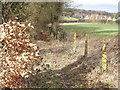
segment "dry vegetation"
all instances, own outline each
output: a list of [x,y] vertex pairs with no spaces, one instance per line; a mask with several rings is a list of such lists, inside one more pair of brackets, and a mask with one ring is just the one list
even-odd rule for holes
[[[64,26],[59,26],[59,18],[63,11],[64,7],[63,6],[68,3],[50,2],[51,3],[45,2],[35,3],[27,3],[21,2],[23,3],[11,2],[5,2],[1,11],[3,12],[3,18],[5,23],[0,26],[0,31],[2,31],[2,34],[0,33],[3,37],[0,38],[4,45],[1,49],[0,56],[0,62],[1,66],[0,73],[0,83],[2,87],[13,88],[52,88],[118,88],[118,60],[119,56],[118,49],[118,37],[113,36],[118,33],[118,29],[117,25],[99,24],[81,24],[77,25],[76,23],[66,24],[60,24]],[[107,51],[107,72],[101,73],[102,49],[103,44],[102,39],[94,37],[96,36],[94,35],[104,37],[109,36],[106,41]],[[88,39],[88,56],[84,58],[85,42],[85,33],[87,33],[89,38]],[[77,34],[77,38],[76,42],[77,42],[76,52],[73,51],[74,43],[73,34],[75,31]],[[31,32],[28,28],[32,24],[25,25],[19,22],[32,22],[35,27]],[[34,40],[29,39],[30,33],[32,38],[36,36],[40,40]],[[7,22],[10,20],[14,20],[15,17],[19,17],[14,21],[20,21],[18,22]],[[41,55],[39,57],[38,51]],[[50,27],[47,25],[50,24]],[[108,38],[112,36],[112,38]],[[61,41],[57,40],[60,39]]]
[[84,51],[84,42],[85,40],[84,35],[80,35],[82,36],[78,36],[77,43],[77,49],[75,53],[73,53],[73,40],[72,38],[64,42],[50,41],[52,42],[37,41],[33,42],[35,43],[41,48],[40,53],[42,55],[43,59],[42,62],[49,66],[49,67],[45,69],[39,65],[41,65],[41,62],[38,61],[34,66],[35,70],[34,75],[29,78],[28,83],[28,87],[32,87],[51,88],[117,88],[118,86],[118,68],[117,64],[118,60],[118,44],[117,37],[115,37],[111,39],[107,39],[107,52],[108,68],[106,73],[101,74],[100,68],[101,64],[102,52],[102,40],[100,39],[96,39],[95,37],[91,36],[89,36],[89,40],[88,45],[89,45],[88,50],[88,55],[87,57],[83,57]]
[[23,78],[28,78],[30,74],[31,72],[32,74],[31,67],[32,63],[39,59],[40,57],[38,53],[39,53],[39,51],[38,47],[34,44],[30,43],[29,35],[28,32],[30,31],[30,27],[32,27],[30,23],[28,25],[22,24],[18,22],[14,22],[10,21],[10,22],[2,24],[0,27],[0,28],[2,35],[0,38],[0,39],[4,44],[2,48],[0,53],[2,56],[2,58],[0,60],[1,65],[0,80],[1,84],[3,88],[19,88],[24,87],[24,83],[23,85],[22,82]]

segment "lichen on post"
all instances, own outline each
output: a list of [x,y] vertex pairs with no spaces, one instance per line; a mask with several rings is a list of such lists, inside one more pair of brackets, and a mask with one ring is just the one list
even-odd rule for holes
[[74,34],[74,46],[73,51],[76,52],[76,31]]
[[102,53],[102,69],[101,67],[102,71],[101,69],[102,73],[105,72],[106,72],[107,66],[107,59],[106,46],[106,40],[107,39],[103,38],[103,42]]

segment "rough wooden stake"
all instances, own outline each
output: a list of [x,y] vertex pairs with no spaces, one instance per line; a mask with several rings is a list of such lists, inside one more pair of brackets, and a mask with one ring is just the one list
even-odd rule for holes
[[105,72],[106,72],[107,66],[107,59],[106,46],[106,39],[104,37],[103,41],[102,54],[102,66],[101,70],[102,68],[102,73]]
[[87,56],[88,54],[88,35],[86,33],[85,38],[85,47],[84,56]]
[[74,33],[74,46],[73,51],[76,52],[76,33]]

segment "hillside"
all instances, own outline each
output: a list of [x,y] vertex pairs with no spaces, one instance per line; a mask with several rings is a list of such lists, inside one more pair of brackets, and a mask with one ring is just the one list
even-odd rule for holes
[[63,15],[67,15],[74,16],[76,14],[85,14],[89,15],[94,14],[103,15],[110,16],[114,13],[107,12],[105,11],[101,11],[89,10],[79,9],[69,8],[65,8],[64,11]]

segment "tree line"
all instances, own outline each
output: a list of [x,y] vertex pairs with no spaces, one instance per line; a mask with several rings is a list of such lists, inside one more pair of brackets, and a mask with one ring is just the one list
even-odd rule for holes
[[[9,20],[13,20],[15,19],[20,22],[31,22],[34,26],[35,27],[33,31],[31,31],[31,35],[35,36],[36,35],[40,38],[39,36],[42,34],[46,35],[44,34],[46,33],[47,35],[45,36],[53,36],[56,40],[58,36],[58,32],[59,34],[60,30],[62,30],[58,23],[59,22],[59,18],[62,14],[64,6],[65,8],[66,3],[64,2],[3,2],[2,6],[2,10],[3,22],[8,22]],[[17,19],[15,18],[16,16],[17,18]]]

